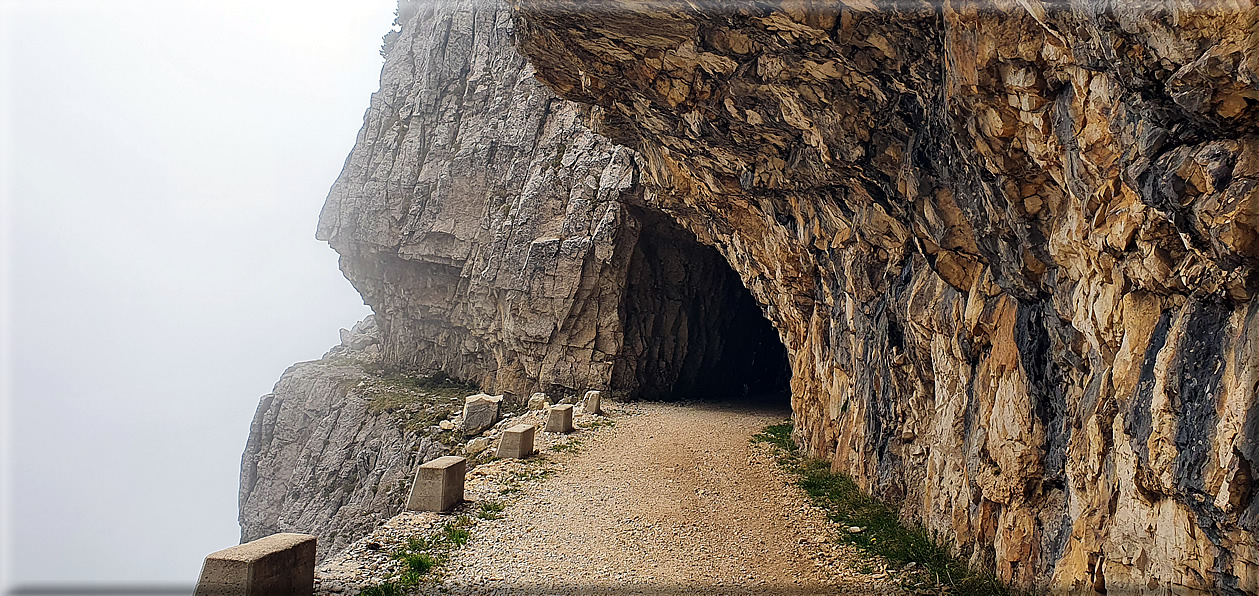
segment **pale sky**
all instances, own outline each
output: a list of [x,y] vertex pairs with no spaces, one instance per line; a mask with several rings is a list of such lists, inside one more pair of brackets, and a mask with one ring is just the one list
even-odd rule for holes
[[391,26],[395,0],[78,0],[0,0],[0,188],[3,235],[3,475],[2,582],[5,587],[47,582],[96,584],[149,582],[193,584],[205,554],[237,543],[238,468],[255,406],[292,362],[317,358],[338,341],[338,327],[348,327],[370,312],[336,267],[336,253],[313,237],[319,208],[353,144],[371,93],[378,88],[381,38]]

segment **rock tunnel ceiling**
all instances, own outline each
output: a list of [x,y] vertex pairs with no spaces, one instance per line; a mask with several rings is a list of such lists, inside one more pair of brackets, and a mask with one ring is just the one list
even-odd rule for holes
[[[787,350],[796,441],[927,527],[953,539],[960,555],[1017,586],[1080,590],[1259,593],[1259,544],[1253,472],[1259,464],[1259,240],[1259,13],[1253,2],[1181,3],[1141,11],[1106,2],[930,5],[729,0],[722,11],[638,10],[651,2],[517,0],[511,10],[492,1],[407,2],[385,42],[386,64],[357,142],[321,213],[318,235],[342,255],[341,269],[376,313],[382,358],[420,370],[438,370],[514,396],[615,388],[651,396],[717,386],[724,347],[766,336],[731,332],[744,309],[720,263],[728,265]],[[343,379],[306,370],[288,373],[260,408],[242,472],[242,528],[316,530],[329,549],[345,543],[398,503],[363,479],[401,474],[396,454],[419,445],[347,401]],[[346,479],[331,497],[300,488],[313,469]],[[665,215],[712,252],[680,248]],[[661,285],[678,292],[674,307],[658,302]]]

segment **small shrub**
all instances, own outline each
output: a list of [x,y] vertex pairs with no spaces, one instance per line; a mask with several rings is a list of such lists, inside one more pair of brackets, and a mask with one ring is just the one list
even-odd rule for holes
[[442,532],[442,538],[450,545],[456,548],[462,546],[467,543],[471,536],[470,532],[467,528],[472,524],[471,519],[465,515],[461,515],[455,520],[444,524]]
[[417,553],[408,553],[402,559],[405,571],[419,575],[425,575],[437,566],[437,561],[430,553],[421,552]]
[[604,427],[615,426],[615,420],[612,419],[605,416],[606,417],[597,418],[593,420],[587,425],[582,428],[584,428],[592,430]]

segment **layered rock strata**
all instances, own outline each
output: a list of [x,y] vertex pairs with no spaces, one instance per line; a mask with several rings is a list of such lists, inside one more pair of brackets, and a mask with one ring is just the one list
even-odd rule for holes
[[645,207],[667,212],[730,263],[780,332],[790,353],[797,440],[883,498],[903,503],[903,514],[955,540],[959,553],[1016,585],[1072,591],[1259,593],[1259,515],[1254,478],[1259,456],[1259,281],[1259,11],[1253,2],[1110,3],[1101,1],[976,3],[745,1],[514,0],[517,44],[552,90],[590,107],[594,129],[640,153]]

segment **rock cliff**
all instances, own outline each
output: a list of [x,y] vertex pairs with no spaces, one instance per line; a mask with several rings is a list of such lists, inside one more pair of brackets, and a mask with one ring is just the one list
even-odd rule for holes
[[1259,456],[1259,281],[1259,11],[1254,2],[1012,2],[748,1],[513,0],[518,45],[547,84],[562,96],[589,106],[594,129],[640,154],[644,205],[666,212],[731,263],[782,336],[790,354],[797,440],[881,496],[903,504],[904,514],[955,540],[959,552],[1018,586],[1116,593],[1259,593],[1255,471]]
[[445,402],[383,408],[377,367],[449,374],[516,401],[536,390],[565,394],[595,388],[648,397],[769,390],[789,377],[798,441],[922,524],[954,540],[959,553],[1017,586],[1079,592],[1259,593],[1255,467],[1259,458],[1259,114],[1259,11],[1253,1],[1153,3],[919,2],[515,0],[511,12],[492,1],[401,2],[396,31],[386,36],[384,71],[356,145],[328,198],[317,233],[342,255],[342,269],[374,311],[379,331],[346,334],[352,353],[294,367],[261,403],[242,464],[241,519],[245,537],[283,529],[319,533],[324,555],[367,531],[402,503],[394,484],[416,463],[459,445],[427,425]]
[[340,549],[400,509],[414,465],[460,447],[463,439],[432,424],[460,405],[410,382],[436,372],[506,397],[517,408],[535,390],[558,398],[598,388],[622,395],[666,398],[675,395],[747,393],[784,386],[790,373],[778,335],[722,256],[644,201],[634,153],[589,130],[589,109],[560,98],[533,77],[533,70],[512,45],[513,24],[506,6],[494,0],[461,2],[401,2],[394,31],[385,36],[381,90],[373,96],[356,143],[328,197],[317,233],[341,254],[341,269],[375,312],[371,321],[343,333],[343,344],[320,361],[294,365],[259,405],[242,462],[240,523],[246,540],[282,530],[317,534],[321,558]]

